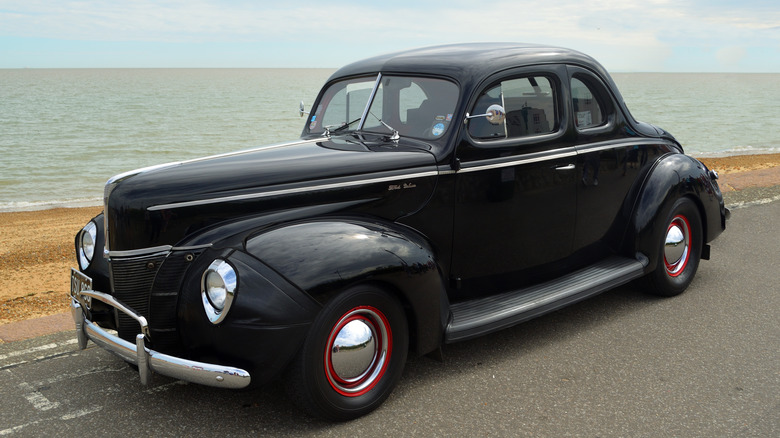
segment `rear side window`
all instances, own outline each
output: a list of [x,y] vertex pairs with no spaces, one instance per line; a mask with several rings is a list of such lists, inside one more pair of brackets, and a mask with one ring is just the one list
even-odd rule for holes
[[506,115],[505,121],[498,125],[493,125],[485,118],[474,118],[469,120],[469,132],[472,137],[481,139],[504,138],[518,138],[550,133],[557,129],[555,89],[551,80],[544,76],[529,76],[504,81],[485,90],[480,96],[471,112],[472,115],[485,114],[489,106],[495,104],[501,105],[505,109]]
[[599,98],[598,94],[585,82],[575,77],[571,79],[571,89],[575,122],[578,129],[585,129],[600,126],[606,122],[605,111],[605,106]]

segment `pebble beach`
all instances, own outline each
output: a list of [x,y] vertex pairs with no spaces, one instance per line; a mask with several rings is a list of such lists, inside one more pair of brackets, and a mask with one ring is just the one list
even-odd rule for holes
[[[11,323],[49,315],[61,314],[68,311],[69,269],[76,264],[74,252],[74,235],[84,224],[101,211],[101,206],[80,208],[62,208],[34,211],[0,213],[0,277],[4,280],[0,290],[0,326]],[[744,203],[742,195],[764,188],[780,188],[780,154],[734,156],[719,158],[700,158],[706,165],[720,173],[720,184],[728,207],[735,202]]]

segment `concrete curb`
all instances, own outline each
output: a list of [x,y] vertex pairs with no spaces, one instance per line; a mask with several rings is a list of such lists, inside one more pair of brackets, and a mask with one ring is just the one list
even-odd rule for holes
[[8,343],[68,330],[75,330],[73,318],[69,312],[56,314],[2,325],[0,325],[0,343]]
[[770,187],[780,184],[780,166],[773,168],[734,173],[721,175],[719,182],[721,190],[724,194],[730,192],[739,191],[753,187]]

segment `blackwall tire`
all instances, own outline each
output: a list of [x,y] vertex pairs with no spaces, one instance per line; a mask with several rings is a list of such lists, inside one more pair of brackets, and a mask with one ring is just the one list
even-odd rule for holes
[[656,231],[660,238],[655,249],[658,255],[658,260],[654,271],[645,277],[645,284],[648,292],[661,296],[675,296],[684,292],[693,280],[700,261],[703,239],[702,221],[698,208],[689,198],[682,198],[676,201],[667,217],[658,224],[660,228]]
[[299,408],[313,416],[329,420],[342,421],[353,419],[366,414],[379,407],[390,394],[401,376],[407,357],[409,339],[407,322],[403,308],[395,297],[374,286],[365,285],[351,288],[328,303],[317,316],[311,327],[303,346],[286,377],[286,384],[289,397]]

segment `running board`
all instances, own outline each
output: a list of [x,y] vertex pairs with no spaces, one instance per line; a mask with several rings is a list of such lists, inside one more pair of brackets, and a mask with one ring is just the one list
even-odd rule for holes
[[637,254],[638,259],[633,259],[614,256],[560,278],[526,288],[463,302],[452,304],[450,308],[452,316],[445,333],[445,343],[451,343],[466,340],[506,328],[555,310],[626,283],[643,275],[647,260],[642,254]]

